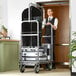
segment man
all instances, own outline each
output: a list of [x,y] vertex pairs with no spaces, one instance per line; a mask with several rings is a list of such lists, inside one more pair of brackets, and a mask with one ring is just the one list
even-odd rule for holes
[[[48,18],[44,19],[42,25],[42,29],[45,28],[45,34],[46,36],[50,36],[51,34],[51,28],[53,28],[53,42],[54,44],[55,34],[55,30],[57,30],[58,25],[57,27],[58,23],[58,19],[54,17],[53,16],[53,10],[52,9],[48,9],[47,12]],[[45,43],[51,43],[51,37],[45,37]],[[53,61],[53,66],[51,67],[55,68],[55,63]],[[55,60],[54,53],[53,51],[53,60]]]
[[49,26],[50,25],[55,31],[57,29],[58,21],[58,19],[54,17],[53,16],[53,10],[52,9],[48,9],[47,12],[48,18],[44,19],[42,24],[42,28],[46,27],[44,26]]

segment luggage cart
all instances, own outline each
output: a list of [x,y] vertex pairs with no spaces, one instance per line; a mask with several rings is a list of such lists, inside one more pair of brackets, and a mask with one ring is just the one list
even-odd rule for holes
[[[40,67],[41,64],[45,64],[48,66],[45,66],[49,69],[47,70],[51,70],[52,68],[53,54],[53,37],[51,37],[54,35],[50,34],[53,35],[49,37],[51,38],[51,44],[45,43],[40,44],[41,40],[40,42],[41,38],[40,40],[40,33],[41,35],[40,30],[40,26],[39,28],[40,24],[38,20],[35,20],[30,17],[28,18],[24,18],[26,19],[22,21],[21,37],[21,47],[20,56],[20,60],[19,64],[20,72],[22,72],[22,74],[25,70],[26,66],[34,66],[34,69],[35,73],[39,73]],[[30,16],[30,9],[29,10],[28,8],[29,15],[27,16]],[[49,53],[50,54],[47,54],[47,50]],[[47,36],[43,36],[41,37],[45,37]],[[33,4],[32,7],[34,7]],[[28,7],[30,8],[30,7],[32,6]],[[52,34],[52,31],[51,32]]]

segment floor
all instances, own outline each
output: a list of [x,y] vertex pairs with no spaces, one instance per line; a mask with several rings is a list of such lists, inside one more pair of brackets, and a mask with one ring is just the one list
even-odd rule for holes
[[68,69],[64,69],[56,68],[58,69],[54,69],[50,71],[45,70],[41,69],[40,68],[40,72],[38,74],[34,73],[34,70],[32,69],[25,69],[27,70],[23,73],[19,73],[21,72],[18,70],[12,71],[2,72],[1,71],[0,76],[70,76],[70,70]]

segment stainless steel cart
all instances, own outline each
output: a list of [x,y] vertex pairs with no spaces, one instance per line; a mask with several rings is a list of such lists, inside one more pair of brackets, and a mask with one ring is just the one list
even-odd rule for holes
[[[41,39],[40,40],[40,26],[39,28],[40,24],[38,20],[34,20],[29,17],[29,18],[28,20],[23,20],[22,22],[21,37],[21,47],[20,56],[20,60],[19,64],[20,72],[24,72],[27,65],[28,66],[34,66],[34,69],[35,73],[39,73],[40,65],[43,64],[47,64],[48,71],[49,70],[53,69],[52,68],[53,54],[53,36],[52,38],[53,34],[52,30],[51,32],[51,37],[50,35],[51,43],[50,44],[46,43],[43,43],[40,45],[41,40],[40,42]],[[49,36],[41,36],[41,38],[43,38],[47,37]],[[30,9],[28,9],[29,13],[29,15],[30,17]],[[47,54],[47,52],[48,50],[49,54]]]

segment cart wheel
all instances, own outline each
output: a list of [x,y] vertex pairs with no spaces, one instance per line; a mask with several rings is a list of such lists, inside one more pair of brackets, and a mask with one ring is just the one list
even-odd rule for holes
[[35,72],[35,73],[39,73],[40,65],[38,64],[36,64],[34,68]]
[[49,63],[47,66],[48,70],[52,70],[52,63]]
[[25,70],[25,66],[23,65],[18,66],[20,67],[20,71],[22,74]]

